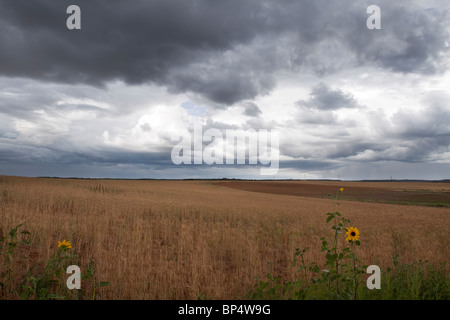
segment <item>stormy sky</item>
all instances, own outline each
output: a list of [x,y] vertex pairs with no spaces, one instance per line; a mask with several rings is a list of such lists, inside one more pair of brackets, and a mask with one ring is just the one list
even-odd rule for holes
[[[450,172],[450,2],[437,0],[406,1],[294,0],[107,0],[0,0],[0,174],[31,176],[146,178],[168,178],[379,179],[449,179]],[[174,165],[171,159],[172,135],[184,130],[191,132],[195,121],[225,133],[227,129],[268,130],[279,132],[279,172],[273,177],[261,177],[258,165]],[[66,25],[69,5],[78,5],[81,10],[81,30],[69,30]],[[370,4],[381,8],[381,29],[368,29],[366,24]]]

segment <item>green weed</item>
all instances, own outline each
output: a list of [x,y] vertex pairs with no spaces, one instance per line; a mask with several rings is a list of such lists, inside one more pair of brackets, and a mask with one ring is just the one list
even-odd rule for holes
[[0,298],[7,299],[38,300],[96,299],[96,294],[99,288],[108,286],[109,282],[100,281],[96,278],[95,261],[91,260],[86,267],[86,272],[80,275],[82,285],[79,290],[69,290],[67,286],[67,268],[72,265],[79,266],[81,262],[70,242],[65,240],[58,243],[58,249],[53,257],[42,267],[33,263],[29,270],[24,270],[25,261],[29,260],[29,256],[19,254],[17,249],[22,249],[21,252],[29,253],[29,250],[23,250],[23,246],[31,247],[31,244],[27,238],[31,233],[27,231],[19,231],[23,224],[20,224],[14,228],[4,237],[0,231],[0,251],[3,258],[2,268],[0,274]]
[[[309,263],[304,259],[308,248],[303,249],[297,248],[291,265],[297,268],[298,279],[294,281],[285,281],[280,277],[268,273],[265,280],[258,279],[256,283],[249,293],[247,297],[251,299],[267,300],[307,300],[311,299],[328,300],[355,300],[359,299],[368,300],[374,299],[379,300],[415,299],[424,300],[450,300],[450,281],[443,264],[438,268],[428,265],[428,261],[421,261],[410,264],[400,264],[398,254],[393,258],[394,268],[381,269],[381,289],[368,289],[363,277],[366,275],[367,265],[362,265],[357,256],[357,248],[362,245],[359,239],[359,230],[354,227],[346,227],[351,221],[343,216],[336,210],[338,197],[343,190],[341,187],[334,198],[334,210],[327,213],[326,224],[332,223],[331,227],[333,236],[330,240],[325,237],[319,238],[322,242],[321,250],[325,255],[326,261],[324,267],[320,267],[316,262]],[[338,238],[345,233],[347,237],[347,246],[340,248]]]

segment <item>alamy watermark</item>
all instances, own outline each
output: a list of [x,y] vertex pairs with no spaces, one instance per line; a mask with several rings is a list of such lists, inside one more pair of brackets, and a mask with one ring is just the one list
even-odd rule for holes
[[75,5],[71,5],[67,8],[66,13],[71,15],[67,18],[66,25],[69,30],[80,30],[81,28],[81,10],[79,6]]
[[[79,6],[75,5],[71,5],[67,8],[66,13],[71,15],[67,18],[66,25],[69,30],[81,30],[81,10]],[[381,11],[379,6],[375,5],[370,5],[366,10],[366,14],[371,14],[367,20],[366,23],[367,28],[372,30],[375,29],[381,29]]]
[[379,266],[375,265],[369,265],[367,269],[366,273],[371,274],[366,281],[367,288],[371,290],[374,289],[381,289],[381,271]]
[[246,130],[238,129],[228,129],[222,130],[215,128],[209,128],[203,131],[203,125],[199,122],[195,122],[193,133],[186,130],[181,130],[172,135],[172,142],[176,142],[171,153],[171,157],[173,164],[178,165],[206,164],[207,165],[261,165],[260,172],[261,175],[277,175],[279,168],[279,135],[277,131],[263,129],[258,131],[251,129]]
[[367,14],[371,14],[368,18],[366,22],[366,24],[367,28],[371,30],[376,29],[381,29],[381,10],[379,6],[375,5],[371,5],[366,9]]
[[66,281],[66,285],[69,290],[77,289],[81,289],[81,272],[80,267],[79,267],[75,265],[71,265],[67,268],[66,273],[70,275]]

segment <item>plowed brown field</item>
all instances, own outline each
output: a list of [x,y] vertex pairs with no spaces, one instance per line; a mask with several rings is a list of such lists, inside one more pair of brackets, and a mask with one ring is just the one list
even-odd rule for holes
[[418,182],[358,182],[336,181],[229,181],[225,182],[219,182],[216,184],[242,190],[257,192],[319,198],[328,198],[329,194],[335,195],[337,189],[341,187],[345,187],[345,192],[340,195],[340,199],[347,200],[369,202],[377,202],[399,204],[408,204],[445,207],[450,207],[450,183]]

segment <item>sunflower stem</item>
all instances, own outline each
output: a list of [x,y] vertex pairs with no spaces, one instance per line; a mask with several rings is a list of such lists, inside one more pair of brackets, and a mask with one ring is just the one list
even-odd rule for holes
[[[335,229],[334,248],[334,253],[336,256],[337,252],[337,248],[338,244],[337,241],[338,237],[337,218],[337,209],[336,211],[337,200],[338,196],[341,191],[339,190],[336,194],[336,196],[334,202],[334,215]],[[336,258],[335,266],[336,270],[336,294],[339,294],[339,283],[338,279],[339,269],[339,260]]]
[[353,241],[351,245],[352,246],[353,256],[353,266],[354,284],[354,296],[353,300],[356,300],[357,298],[357,290],[358,286],[356,268],[356,246],[355,248]]

